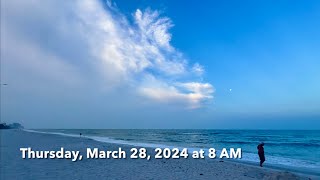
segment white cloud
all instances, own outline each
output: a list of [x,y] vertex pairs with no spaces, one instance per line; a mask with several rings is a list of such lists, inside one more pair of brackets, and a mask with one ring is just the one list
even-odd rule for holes
[[146,10],[144,13],[139,9],[138,8],[135,14],[135,18],[136,22],[138,25],[142,34],[143,38],[147,38],[145,39],[153,42],[160,47],[166,48],[166,50],[171,50],[173,49],[170,44],[171,36],[172,35],[168,33],[168,29],[173,26],[169,18],[164,17],[164,18],[159,17],[159,13],[156,11]]
[[79,84],[81,82],[80,75],[77,69],[72,65],[63,59],[53,54],[42,49],[41,47],[18,36],[14,36],[9,32],[5,32],[6,36],[5,39],[10,38],[10,41],[5,41],[4,45],[15,48],[7,48],[2,51],[3,55],[7,59],[4,59],[6,65],[13,67],[15,71],[23,70],[30,74],[40,75],[39,78],[44,78],[48,80],[58,82],[66,86],[71,86]]
[[[207,83],[194,81],[204,73],[204,67],[197,63],[192,66],[189,65],[188,60],[184,58],[183,54],[170,44],[172,36],[168,30],[174,26],[168,17],[162,17],[159,12],[148,9],[144,11],[137,9],[132,15],[132,17],[127,17],[118,10],[118,8],[109,1],[105,5],[98,1],[82,1],[82,0],[67,2],[61,4],[55,1],[45,1],[34,0],[32,5],[21,6],[21,3],[11,3],[6,6],[9,10],[6,12],[9,17],[4,19],[10,20],[20,18],[20,24],[14,28],[22,32],[19,33],[23,35],[25,30],[24,18],[32,19],[29,22],[39,22],[34,20],[40,17],[39,26],[49,26],[43,28],[54,29],[59,36],[64,35],[60,42],[65,48],[69,48],[69,38],[80,39],[82,42],[75,41],[73,45],[82,44],[89,49],[78,49],[79,56],[89,57],[91,62],[103,73],[109,87],[128,85],[135,91],[141,95],[159,102],[175,103],[176,102],[185,104],[191,108],[201,107],[202,103],[213,98],[214,87]],[[78,66],[77,63],[66,63],[62,61],[78,61],[73,59],[69,59],[59,58],[60,56],[50,52],[50,56],[56,57],[50,63],[56,60],[57,68],[66,70],[65,74],[71,72]],[[47,53],[40,53],[42,58],[29,63],[29,66],[36,66],[37,62],[41,62],[45,68],[46,57]],[[36,42],[29,42],[27,39],[23,44],[33,44]],[[31,13],[22,14],[20,13],[24,9]],[[23,17],[25,16],[36,16],[34,17]],[[57,8],[60,12],[55,12]],[[41,24],[42,21],[47,23]],[[15,12],[10,12],[10,9]],[[57,75],[60,78],[65,78]]]
[[201,107],[202,103],[208,100],[213,98],[212,94],[214,91],[213,85],[206,83],[193,82],[181,83],[168,83],[164,81],[158,80],[154,77],[148,74],[146,80],[140,88],[140,92],[145,95],[151,98],[161,102],[168,103],[175,103],[187,105],[188,108],[197,108]]
[[[160,102],[182,102],[193,108],[200,107],[203,102],[211,99],[214,91],[213,86],[207,83],[197,82],[193,82],[192,78],[203,75],[204,69],[200,64],[196,63],[191,67],[188,67],[188,61],[183,57],[182,53],[176,50],[170,43],[172,36],[168,31],[173,25],[170,19],[166,17],[161,17],[159,12],[148,9],[144,11],[137,9],[133,16],[134,23],[130,23],[127,17],[123,15],[108,3],[109,9],[106,10],[98,3],[93,4],[90,0],[91,5],[84,4],[80,1],[80,12],[83,23],[87,25],[88,33],[88,37],[92,42],[91,48],[104,65],[103,70],[108,73],[117,74],[114,78],[121,79],[120,83],[127,82],[131,82],[134,88],[136,88],[140,94]],[[190,82],[184,78],[185,77],[190,78]]]
[[[41,44],[39,39],[41,36],[37,34],[40,34],[44,32],[40,30],[47,30],[56,31],[56,33],[62,35],[62,29],[56,24],[61,25],[66,22],[59,21],[63,19],[56,17],[49,13],[50,6],[54,3],[48,1],[48,4],[41,6],[41,2],[32,1],[28,2],[24,1],[6,1],[1,3],[1,70],[2,80],[6,81],[10,80],[9,84],[17,86],[21,88],[31,84],[37,83],[42,81],[42,85],[55,84],[71,87],[78,86],[81,82],[82,76],[80,73],[78,68],[70,63],[67,59]],[[51,43],[51,36],[55,36],[57,34],[50,34],[50,32],[46,32],[48,36],[43,36],[42,42],[48,45]],[[24,83],[18,82],[18,79],[23,79]],[[66,43],[66,45],[72,45],[72,43]],[[47,24],[51,21],[52,25]],[[55,11],[53,8],[51,11]]]
[[195,63],[192,68],[192,70],[195,74],[199,76],[203,75],[204,71],[205,71],[203,65],[202,67],[199,63]]

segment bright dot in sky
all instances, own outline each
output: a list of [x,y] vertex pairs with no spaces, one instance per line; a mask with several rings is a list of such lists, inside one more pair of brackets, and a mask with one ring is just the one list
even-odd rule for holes
[[233,89],[229,89],[230,93],[232,90]]

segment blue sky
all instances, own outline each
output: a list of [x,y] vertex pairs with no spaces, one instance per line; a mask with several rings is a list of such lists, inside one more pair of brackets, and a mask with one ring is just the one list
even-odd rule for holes
[[311,129],[320,128],[320,1],[205,1],[201,2],[157,1],[73,1],[62,4],[55,1],[9,1],[1,2],[1,82],[9,84],[1,87],[1,121],[11,122],[18,121],[31,128],[204,128]]

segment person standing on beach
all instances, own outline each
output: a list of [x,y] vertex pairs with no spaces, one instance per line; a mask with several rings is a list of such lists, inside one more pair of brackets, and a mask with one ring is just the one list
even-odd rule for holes
[[264,143],[263,142],[261,143],[257,146],[259,158],[260,158],[260,165],[262,168],[262,164],[264,163],[265,160],[264,149],[263,145],[264,147]]

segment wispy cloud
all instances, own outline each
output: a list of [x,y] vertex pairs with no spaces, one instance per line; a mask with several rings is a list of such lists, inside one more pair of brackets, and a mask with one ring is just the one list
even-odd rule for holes
[[[170,44],[172,37],[169,31],[173,24],[170,18],[161,16],[160,12],[149,9],[143,10],[138,9],[129,17],[125,15],[114,5],[109,1],[103,3],[97,0],[87,1],[78,0],[80,1],[73,1],[62,4],[54,1],[50,3],[39,1],[32,6],[27,4],[25,8],[21,3],[13,3],[15,12],[22,18],[23,16],[19,13],[19,9],[26,8],[33,12],[28,15],[38,16],[58,25],[54,27],[56,33],[64,35],[61,42],[65,42],[65,48],[69,49],[68,45],[69,35],[80,39],[83,45],[89,49],[79,49],[77,57],[82,56],[91,58],[91,63],[95,65],[103,74],[107,84],[110,88],[124,85],[128,85],[131,89],[145,98],[151,99],[155,102],[170,103],[183,103],[183,107],[196,108],[201,107],[204,102],[213,98],[214,89],[212,85],[208,83],[200,81],[205,70],[199,63],[190,64],[183,54]],[[68,69],[74,69],[69,66],[76,63],[69,63],[76,61],[57,57],[59,60],[59,67],[63,65],[62,61],[64,60],[68,62]],[[57,6],[61,15],[53,15],[55,10],[48,10]],[[79,44],[77,39],[72,45]],[[25,31],[22,27],[19,31]],[[49,54],[55,54],[51,50]],[[34,17],[29,17],[32,21]],[[4,48],[14,48],[5,46]],[[48,25],[49,28],[54,26]]]
[[117,74],[117,78],[122,78],[121,83],[126,82],[131,82],[138,93],[159,102],[173,102],[177,101],[186,103],[188,107],[195,108],[200,107],[203,101],[211,99],[214,89],[212,85],[207,83],[193,81],[196,77],[201,76],[204,72],[204,68],[198,63],[190,66],[187,59],[184,58],[182,53],[170,44],[172,36],[169,32],[169,29],[174,26],[168,17],[162,17],[158,11],[154,11],[147,9],[143,11],[138,9],[133,13],[132,17],[126,17],[118,11],[111,3],[107,3],[107,8],[103,8],[98,2],[90,1],[90,5],[80,2],[79,5],[82,23],[86,25],[88,38],[92,40],[91,48],[104,65],[104,70],[108,73]]

